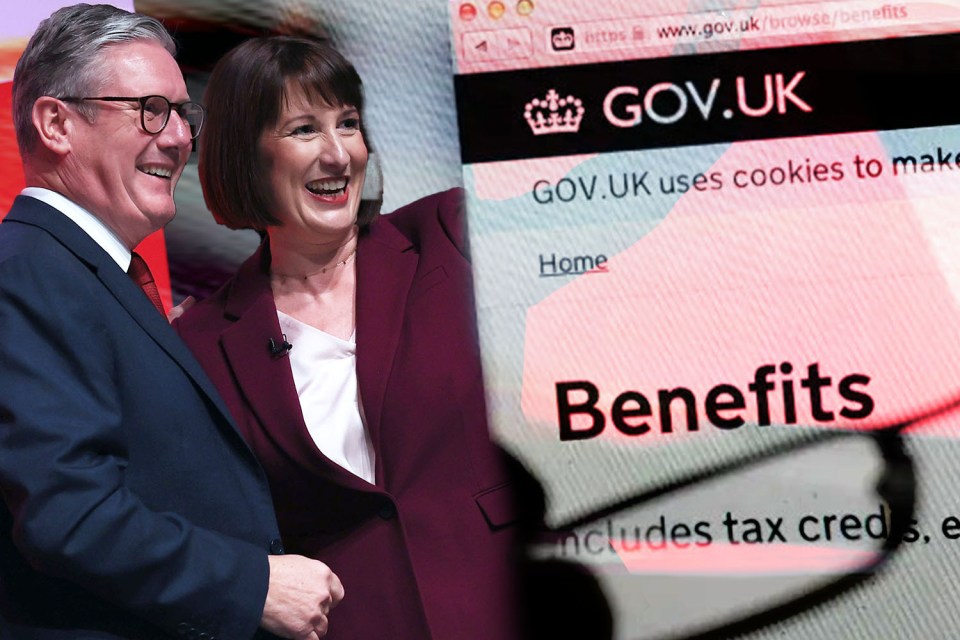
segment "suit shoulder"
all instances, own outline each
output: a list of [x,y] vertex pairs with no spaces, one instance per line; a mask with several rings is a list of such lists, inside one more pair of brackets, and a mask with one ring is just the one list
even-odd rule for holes
[[29,261],[41,264],[41,259],[57,260],[64,259],[64,263],[77,263],[70,251],[46,231],[37,227],[19,222],[6,220],[0,226],[0,262],[17,257],[22,257]]
[[384,214],[381,218],[392,222],[395,226],[423,224],[435,219],[440,220],[452,219],[463,216],[463,210],[464,192],[462,188],[454,188],[428,195],[401,207],[391,213]]
[[[75,345],[82,345],[92,352],[107,352],[111,341],[106,328],[110,322],[110,310],[114,309],[110,293],[90,268],[60,243],[43,232],[17,230],[14,234],[0,234],[0,343],[5,343],[0,351],[21,347],[29,340],[41,339],[47,357],[54,353],[67,354]],[[0,359],[8,357],[0,353]]]
[[76,297],[77,289],[99,288],[90,267],[59,241],[45,231],[29,225],[6,222],[0,225],[0,290],[33,290],[41,297],[70,293],[69,298]]
[[462,188],[455,188],[429,195],[382,216],[371,225],[390,224],[417,246],[421,246],[432,241],[439,236],[444,238],[454,245],[461,254],[466,254],[467,245],[466,224],[464,209],[464,192]]

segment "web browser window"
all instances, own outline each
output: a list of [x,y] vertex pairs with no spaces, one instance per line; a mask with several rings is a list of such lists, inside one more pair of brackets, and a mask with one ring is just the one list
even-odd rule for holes
[[[578,525],[538,553],[584,564],[599,578],[615,616],[617,638],[669,637],[697,632],[750,608],[766,607],[807,589],[812,579],[868,570],[892,534],[895,505],[876,490],[885,462],[860,436],[892,430],[903,434],[917,474],[918,505],[897,537],[899,555],[863,586],[754,637],[944,637],[960,631],[950,592],[960,567],[960,465],[960,222],[960,112],[954,96],[960,83],[960,2],[728,2],[536,0],[480,2],[450,2],[458,118],[480,336],[495,439],[522,461],[545,487],[548,526]],[[762,462],[723,477],[711,473],[749,460]],[[623,509],[606,509],[638,496],[659,496]],[[677,493],[671,488],[696,477],[703,480]],[[827,433],[850,436],[817,444]]]

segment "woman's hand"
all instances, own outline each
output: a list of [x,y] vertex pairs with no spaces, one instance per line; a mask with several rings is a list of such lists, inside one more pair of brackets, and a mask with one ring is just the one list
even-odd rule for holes
[[187,296],[180,304],[173,307],[167,312],[167,320],[171,323],[185,312],[196,303],[196,299],[192,296]]

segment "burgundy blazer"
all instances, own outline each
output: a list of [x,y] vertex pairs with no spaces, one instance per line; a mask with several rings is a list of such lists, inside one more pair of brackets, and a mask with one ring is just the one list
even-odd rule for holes
[[432,195],[375,220],[359,237],[357,256],[356,338],[358,383],[366,422],[376,454],[376,485],[370,485],[330,461],[317,449],[305,426],[288,358],[271,352],[270,340],[281,341],[281,331],[266,269],[269,249],[264,244],[222,289],[187,312],[175,325],[220,391],[244,435],[267,472],[286,552],[306,555],[326,562],[344,583],[346,597],[331,614],[329,639],[428,638],[456,640],[517,638],[515,615],[518,581],[514,573],[514,504],[502,453],[489,441],[478,351],[470,266],[466,257],[461,191],[454,190]]

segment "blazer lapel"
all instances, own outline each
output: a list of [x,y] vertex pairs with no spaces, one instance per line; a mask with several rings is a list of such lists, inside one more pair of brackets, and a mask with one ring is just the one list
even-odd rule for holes
[[419,257],[410,241],[390,224],[382,220],[377,220],[360,235],[357,253],[356,335],[357,345],[357,372],[360,395],[372,442],[377,452],[377,479],[382,478],[380,431],[385,392],[392,369],[404,321],[406,302],[417,268]]
[[86,264],[105,287],[142,328],[194,381],[223,415],[235,431],[235,427],[228,410],[199,364],[173,330],[165,318],[160,315],[140,289],[102,248],[68,218],[55,209],[44,203],[28,197],[18,196],[6,220],[21,222],[42,228],[52,235]]
[[221,333],[221,344],[234,377],[268,437],[282,450],[300,465],[332,481],[358,490],[369,491],[372,486],[327,458],[317,447],[306,427],[287,354],[274,356],[271,352],[269,341],[283,339],[268,276],[263,266],[268,250],[262,245],[257,252],[242,265],[229,290],[224,310],[226,317],[234,322]]

